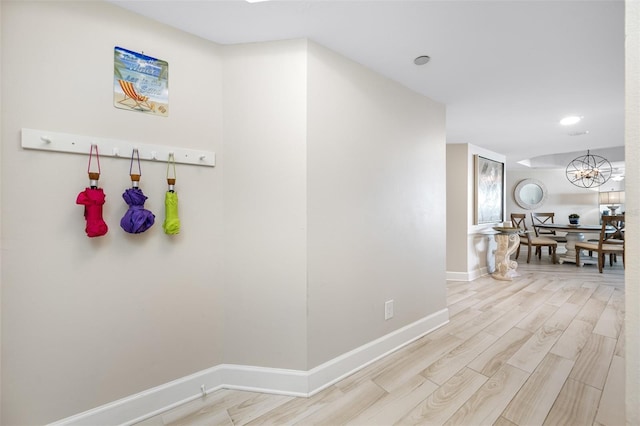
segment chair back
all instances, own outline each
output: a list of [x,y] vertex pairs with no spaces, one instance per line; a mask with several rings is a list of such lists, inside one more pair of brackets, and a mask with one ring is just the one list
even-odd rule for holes
[[528,232],[527,233],[528,229],[526,225],[526,214],[522,213],[512,213],[510,215],[513,226],[521,229],[521,231],[525,234],[521,234],[521,240],[523,241],[525,240],[530,241],[530,236]]
[[540,236],[545,234],[550,235],[556,235],[556,230],[548,230],[538,229],[536,225],[554,224],[554,219],[555,213],[541,213],[531,212],[531,219],[532,225],[535,231],[536,236]]
[[625,216],[623,215],[602,215],[602,227],[600,233],[598,244],[599,248],[604,244],[612,243],[617,244],[624,244]]
[[527,230],[526,223],[526,214],[522,213],[523,214],[517,213],[511,213],[511,215],[510,215],[512,223],[514,227],[517,227],[525,231]]

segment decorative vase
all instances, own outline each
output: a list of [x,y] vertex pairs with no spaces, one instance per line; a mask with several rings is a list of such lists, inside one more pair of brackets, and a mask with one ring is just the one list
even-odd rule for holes
[[574,225],[578,225],[579,223],[579,218],[569,218],[569,223]]

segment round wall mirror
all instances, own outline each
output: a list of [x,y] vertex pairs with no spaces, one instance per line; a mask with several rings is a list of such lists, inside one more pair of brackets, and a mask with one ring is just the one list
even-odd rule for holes
[[535,209],[541,206],[545,201],[548,194],[545,186],[541,181],[534,179],[524,179],[517,184],[515,188],[514,195],[515,200],[520,207],[529,210]]

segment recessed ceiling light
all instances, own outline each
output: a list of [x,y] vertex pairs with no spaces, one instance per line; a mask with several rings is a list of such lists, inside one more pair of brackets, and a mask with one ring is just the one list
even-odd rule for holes
[[429,62],[430,61],[430,57],[426,55],[421,55],[423,56],[419,56],[414,59],[414,64],[419,65],[423,65]]
[[589,131],[587,130],[579,132],[574,132],[567,134],[570,136],[577,136],[589,134]]
[[566,125],[564,126],[576,124],[581,121],[582,117],[576,116],[566,116],[568,117],[564,117],[560,122],[561,125]]
[[270,0],[245,0],[249,3],[255,3],[268,1]]

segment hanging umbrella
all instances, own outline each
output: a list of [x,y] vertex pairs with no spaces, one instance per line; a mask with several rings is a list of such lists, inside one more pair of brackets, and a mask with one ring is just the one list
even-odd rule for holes
[[166,216],[165,220],[163,224],[163,228],[166,234],[170,235],[174,235],[180,233],[180,220],[178,216],[178,200],[176,192],[167,191],[165,197],[165,204]]
[[[147,198],[139,187],[139,181],[141,176],[138,150],[134,149],[131,162],[130,175],[132,183],[132,187],[125,190],[122,196],[129,207],[127,211],[120,221],[121,228],[129,233],[135,234],[145,232],[154,224],[155,218],[154,214],[150,211],[144,208],[144,204]],[[139,173],[136,174],[132,173],[133,160],[134,154],[138,155],[138,165]]]
[[125,201],[129,206],[128,210],[122,218],[120,222],[121,227],[128,233],[140,233],[144,232],[154,224],[155,218],[154,214],[148,210],[144,208],[144,204],[147,198],[140,189],[136,187],[131,187],[133,188],[126,189],[122,196]]
[[[86,222],[85,231],[88,237],[97,237],[105,235],[108,231],[108,227],[102,216],[102,212],[105,201],[105,195],[102,188],[98,188],[98,183],[100,172],[99,158],[97,145],[92,145],[90,152],[88,172],[90,183],[90,187],[79,193],[76,200],[76,204],[80,205],[84,205],[84,215]],[[94,148],[95,150],[98,168],[98,172],[91,172],[91,161]]]
[[[167,176],[168,190],[165,196],[165,220],[163,224],[163,228],[166,234],[173,235],[180,233],[180,220],[178,216],[178,198],[175,189],[176,176],[175,169],[175,161],[173,153],[170,153],[167,165]],[[173,164],[173,174],[171,177],[169,165]]]

